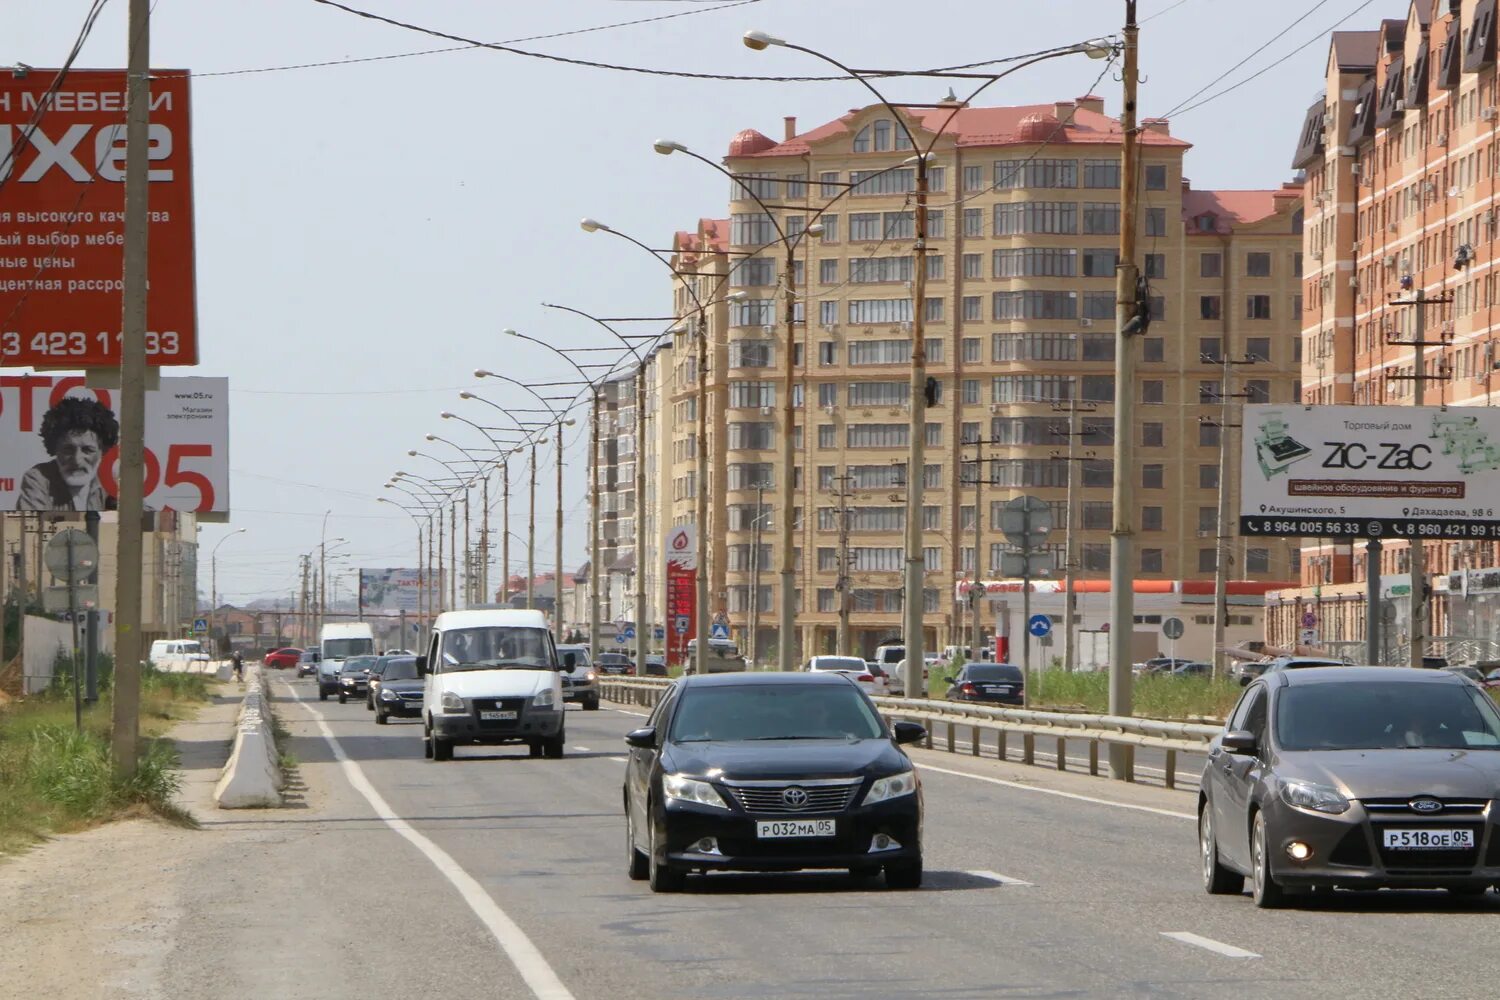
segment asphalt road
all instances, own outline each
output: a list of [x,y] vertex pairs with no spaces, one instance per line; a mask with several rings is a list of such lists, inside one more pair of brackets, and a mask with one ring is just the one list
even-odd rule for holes
[[[915,752],[925,791],[927,883],[921,891],[897,893],[830,874],[724,875],[692,879],[685,894],[657,896],[626,877],[621,809],[622,735],[639,723],[638,711],[569,712],[567,758],[531,761],[522,750],[460,749],[454,763],[424,761],[416,721],[377,726],[361,704],[319,703],[308,682],[272,685],[303,779],[342,814],[318,820],[318,851],[335,851],[352,864],[324,871],[316,897],[370,909],[342,914],[326,941],[329,949],[364,948],[357,983],[324,974],[318,996],[405,995],[436,984],[444,995],[460,984],[497,997],[615,998],[623,994],[678,998],[1099,997],[1488,997],[1493,991],[1497,897],[1466,903],[1439,893],[1338,894],[1310,909],[1261,912],[1244,898],[1210,898],[1199,887],[1192,792],[1144,788],[937,751]],[[298,837],[294,810],[262,814],[266,829]],[[289,983],[318,951],[301,940],[290,947]],[[366,943],[349,930],[368,921],[379,930]],[[322,726],[350,762],[339,762]]]

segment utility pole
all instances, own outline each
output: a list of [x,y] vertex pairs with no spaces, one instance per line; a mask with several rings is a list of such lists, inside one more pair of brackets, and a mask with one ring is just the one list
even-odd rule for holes
[[488,573],[490,558],[490,523],[489,480],[490,470],[486,469],[482,484],[482,519],[480,549],[480,576],[474,603],[482,605],[491,603]]
[[473,567],[471,539],[470,504],[470,497],[472,490],[472,481],[464,488],[464,541],[465,563],[464,592],[465,596],[464,607],[472,606],[473,580]]
[[645,517],[646,473],[645,456],[646,422],[645,396],[646,388],[646,371],[644,362],[638,362],[634,390],[635,439],[634,443],[635,461],[634,508],[635,550],[634,556],[635,606],[633,614],[636,629],[635,652],[635,664],[638,675],[644,676],[651,635],[647,629],[654,629],[654,622],[646,622],[646,575],[645,570],[646,548]]
[[[591,657],[597,657],[601,649],[600,554],[600,532],[602,492],[600,475],[599,434],[601,395],[598,381],[593,384],[592,398],[590,460],[592,487],[591,505],[590,576],[590,617],[589,640]],[[639,441],[636,447],[636,458],[638,463],[644,460]],[[645,676],[644,661],[638,667],[638,675]],[[637,622],[638,633],[645,625],[641,622]]]
[[129,0],[127,39],[126,122],[121,369],[116,617],[116,654],[112,716],[111,753],[116,776],[129,779],[136,771],[139,733],[140,669],[144,651],[141,631],[142,527],[145,470],[144,417],[146,366],[148,222],[150,70],[149,38],[150,0]]
[[[1080,413],[1097,411],[1097,405],[1091,402],[1081,402],[1078,397],[1077,378],[1071,381],[1068,405],[1054,404],[1052,410],[1069,414],[1066,435],[1068,442],[1064,537],[1064,605],[1063,626],[1064,672],[1075,672],[1077,665],[1077,611],[1076,576],[1079,565],[1075,547],[1076,497],[1077,464],[1080,460],[1076,455],[1076,443],[1081,438],[1095,435],[1096,431],[1091,429],[1079,430],[1078,417]],[[1058,436],[1059,432],[1054,430],[1053,435]]]
[[[913,277],[911,365],[909,395],[910,417],[908,430],[909,444],[906,505],[903,622],[905,665],[903,684],[907,697],[927,697],[924,680],[924,593],[925,567],[922,526],[922,513],[924,493],[925,427],[927,388],[925,340],[925,307],[928,218],[928,153],[919,153],[916,157],[914,273]],[[897,122],[902,129],[906,129],[905,122]]]
[[451,569],[449,583],[449,599],[451,608],[458,609],[458,589],[459,563],[457,553],[457,526],[458,510],[457,499],[453,498],[449,521],[449,544],[450,548],[449,559]]
[[564,458],[563,423],[560,418],[556,427],[555,442],[557,451],[556,470],[557,505],[556,505],[554,550],[555,560],[554,589],[554,623],[557,643],[565,640],[563,596],[563,472]]
[[537,466],[537,445],[534,440],[531,446],[530,481],[530,509],[528,522],[527,561],[528,569],[526,585],[526,601],[528,609],[534,609],[535,553],[536,476]]
[[832,479],[839,489],[832,495],[840,501],[837,509],[839,541],[838,576],[835,590],[838,596],[838,621],[835,653],[845,656],[852,655],[850,651],[850,614],[852,598],[850,567],[849,541],[851,512],[847,502],[853,497],[852,487],[853,477],[847,473]]
[[[707,388],[708,362],[707,345],[708,335],[705,308],[699,304],[696,326],[697,353],[696,364],[696,427],[695,540],[696,544],[695,639],[696,652],[694,667],[699,677],[707,674],[709,623],[709,583],[707,510],[708,476],[707,413],[708,395]],[[791,479],[791,467],[781,470]],[[789,288],[793,276],[788,272],[787,280]]]
[[751,578],[749,596],[748,624],[749,639],[747,653],[747,660],[753,668],[757,663],[758,658],[759,602],[760,556],[762,524],[764,513],[764,500],[765,484],[757,481],[756,488],[757,501],[752,526],[752,536],[753,542],[750,555],[750,568]]
[[[973,569],[974,577],[968,596],[972,620],[971,625],[972,629],[970,655],[964,659],[977,662],[983,654],[983,615],[981,611],[981,604],[985,596],[982,567],[982,550],[983,484],[987,476],[985,468],[984,445],[998,443],[982,436],[962,444],[973,444],[976,448],[974,481],[975,495],[973,534],[974,565]],[[963,645],[961,637],[956,645]]]
[[1219,427],[1218,484],[1215,560],[1215,605],[1213,647],[1213,678],[1227,677],[1226,631],[1228,622],[1227,586],[1232,543],[1231,526],[1232,473],[1230,431],[1242,425],[1232,422],[1231,404],[1234,398],[1249,398],[1249,392],[1234,393],[1232,386],[1233,366],[1255,364],[1255,359],[1247,355],[1244,359],[1236,360],[1229,357],[1227,340],[1221,347],[1223,355],[1217,358],[1206,354],[1199,357],[1205,363],[1220,363],[1222,368],[1220,389],[1221,415],[1217,422],[1200,418],[1200,425]]
[[[1414,306],[1414,340],[1402,341],[1387,337],[1387,344],[1412,347],[1414,354],[1413,374],[1409,376],[1387,376],[1387,380],[1408,379],[1413,382],[1413,406],[1423,406],[1425,401],[1425,382],[1430,379],[1445,381],[1450,377],[1441,371],[1429,377],[1425,369],[1425,346],[1446,347],[1448,342],[1446,338],[1430,342],[1425,340],[1425,307],[1431,305],[1447,306],[1452,298],[1446,293],[1428,299],[1418,287],[1407,300],[1392,300],[1393,305]],[[1425,545],[1420,537],[1408,539],[1410,567],[1410,633],[1408,666],[1420,669],[1424,665],[1425,647],[1428,634],[1428,596],[1429,584],[1425,562]],[[1375,617],[1376,605],[1367,607],[1367,618]],[[1376,594],[1378,586],[1369,592]]]
[[[1138,25],[1136,19],[1137,0],[1126,0],[1126,23],[1124,27],[1122,138],[1120,261],[1117,265],[1117,334],[1115,368],[1115,402],[1111,553],[1111,610],[1109,712],[1116,717],[1132,715],[1132,642],[1134,633],[1133,556],[1133,520],[1135,340],[1149,322],[1149,312],[1142,312],[1136,257],[1138,179],[1137,156]],[[1133,777],[1133,748],[1124,744],[1110,744],[1109,767],[1111,778],[1128,781]]]
[[307,624],[307,610],[309,590],[310,557],[305,554],[299,557],[301,580],[299,611],[299,642],[302,648],[307,648],[309,640]]
[[503,485],[502,490],[502,561],[501,604],[509,605],[509,579],[511,575],[509,517],[510,494],[508,468],[509,454],[502,462]]

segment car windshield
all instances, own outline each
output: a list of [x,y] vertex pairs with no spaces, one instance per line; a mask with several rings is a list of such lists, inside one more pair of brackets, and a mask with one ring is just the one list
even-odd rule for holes
[[867,666],[863,660],[851,657],[820,657],[813,660],[811,669],[816,670],[866,672]]
[[373,654],[374,650],[373,640],[369,638],[345,638],[343,639],[328,639],[323,641],[323,655],[328,658],[341,659],[355,656]]
[[375,657],[367,656],[354,656],[345,660],[343,664],[343,669],[347,671],[352,671],[367,670],[377,662]]
[[840,740],[879,739],[882,735],[882,726],[862,695],[853,685],[817,683],[799,684],[776,683],[697,687],[685,689],[673,720],[670,737],[674,742],[732,741],[763,741],[809,739]]
[[1500,715],[1488,696],[1468,685],[1448,683],[1422,683],[1374,681],[1358,683],[1326,683],[1290,686],[1280,693],[1276,710],[1276,736],[1283,750],[1354,750],[1423,748],[1500,750]]
[[418,679],[415,657],[400,657],[388,659],[381,675],[382,681],[409,680]]
[[552,669],[554,663],[548,630],[538,628],[503,626],[488,626],[447,631],[443,634],[441,658],[443,671],[483,669]]
[[1019,683],[1022,678],[1020,668],[1009,664],[987,664],[983,665],[971,665],[965,668],[965,676],[972,681],[995,681]]

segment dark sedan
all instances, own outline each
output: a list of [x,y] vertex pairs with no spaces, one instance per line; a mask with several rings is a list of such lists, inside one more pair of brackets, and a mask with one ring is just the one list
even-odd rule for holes
[[898,745],[922,739],[923,727],[902,721],[889,728],[866,696],[850,681],[838,674],[739,673],[685,677],[669,688],[644,726],[625,737],[630,748],[624,789],[629,877],[649,881],[653,892],[679,891],[691,870],[787,871],[805,869],[847,869],[857,877],[871,877],[883,871],[890,888],[917,888],[922,881],[921,786],[910,760]]
[[1020,667],[1014,665],[979,662],[966,663],[955,677],[950,678],[946,698],[953,701],[985,702],[1003,704],[1020,705],[1024,703],[1024,678]]
[[1477,895],[1500,883],[1500,820],[1491,809],[1500,784],[1500,712],[1484,691],[1448,671],[1366,667],[1308,668],[1268,673],[1248,686],[1229,718],[1224,733],[1212,741],[1199,795],[1199,842],[1205,888],[1212,894],[1238,894],[1250,876],[1257,906],[1282,906],[1291,896],[1318,888],[1445,888],[1459,895]]
[[403,656],[382,657],[383,666],[374,698],[377,724],[387,724],[390,717],[421,717],[425,680],[419,676],[415,657]]
[[338,700],[342,704],[351,698],[367,694],[370,670],[377,660],[376,656],[351,656],[344,661],[338,673]]
[[594,665],[598,673],[612,675],[633,675],[635,671],[634,663],[628,655],[615,652],[601,652]]

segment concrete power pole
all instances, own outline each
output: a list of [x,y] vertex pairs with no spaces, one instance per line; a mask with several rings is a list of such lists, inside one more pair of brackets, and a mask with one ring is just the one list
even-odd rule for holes
[[846,473],[833,479],[838,488],[833,495],[839,502],[837,509],[838,525],[838,577],[836,587],[838,603],[838,620],[835,652],[839,655],[848,656],[852,655],[850,643],[850,615],[852,600],[851,572],[849,547],[850,521],[851,513],[848,503],[853,495],[851,488],[854,478]]
[[1078,399],[1077,380],[1073,379],[1068,405],[1054,404],[1054,410],[1067,412],[1069,421],[1066,436],[1068,440],[1066,502],[1064,532],[1064,605],[1063,626],[1064,672],[1074,672],[1077,667],[1077,604],[1076,579],[1079,566],[1075,544],[1077,466],[1080,460],[1076,453],[1077,440],[1097,433],[1090,429],[1080,430],[1078,424],[1079,413],[1096,411],[1098,405],[1091,402],[1082,402]]
[[[1136,19],[1137,0],[1126,0],[1123,78],[1120,260],[1117,266],[1117,331],[1115,373],[1115,402],[1111,553],[1111,609],[1109,715],[1126,716],[1132,715],[1132,643],[1134,632],[1133,568],[1133,520],[1135,340],[1150,317],[1142,313],[1136,259],[1138,196],[1137,106],[1139,29]],[[1112,743],[1109,756],[1110,777],[1128,781],[1133,775],[1132,747]]]
[[142,525],[145,463],[144,459],[147,299],[150,68],[149,39],[150,0],[130,0],[128,10],[126,104],[126,167],[125,172],[119,474],[116,615],[116,653],[112,715],[111,754],[116,775],[127,778],[135,774],[139,739],[140,667],[144,651],[141,631]]
[[755,486],[757,499],[752,526],[752,544],[750,556],[750,572],[751,578],[749,590],[747,661],[753,669],[758,663],[759,602],[761,561],[760,556],[764,503],[765,483],[759,482]]

